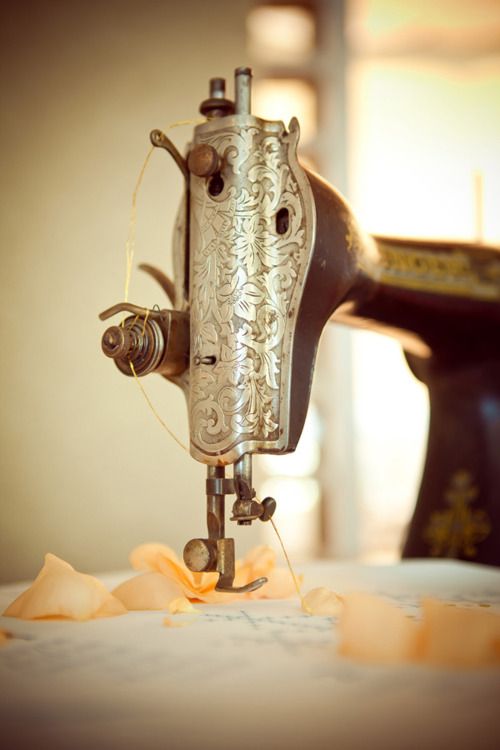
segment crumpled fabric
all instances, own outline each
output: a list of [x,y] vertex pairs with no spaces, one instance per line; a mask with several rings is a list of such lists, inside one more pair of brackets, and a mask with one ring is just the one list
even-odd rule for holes
[[45,557],[44,565],[30,587],[12,602],[2,615],[9,617],[15,617],[28,620],[37,619],[69,619],[82,621],[100,617],[107,617],[125,614],[127,610],[121,602],[111,594],[101,582],[92,576],[75,571],[71,565],[49,552]]
[[127,610],[169,610],[172,603],[179,599],[185,600],[181,587],[174,581],[156,571],[149,571],[133,577],[127,580],[115,588],[112,593],[124,605]]

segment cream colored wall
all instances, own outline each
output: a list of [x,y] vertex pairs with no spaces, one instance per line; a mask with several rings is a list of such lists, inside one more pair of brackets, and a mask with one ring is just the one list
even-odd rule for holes
[[[148,131],[180,119],[195,117],[210,76],[231,76],[233,68],[246,63],[244,32],[246,0],[186,0],[182,2],[48,0],[10,4],[2,28],[3,81],[1,243],[2,416],[0,581],[33,577],[49,550],[85,571],[126,567],[129,549],[146,540],[164,540],[179,550],[187,539],[204,532],[204,471],[168,438],[149,411],[135,383],[119,374],[99,350],[104,325],[96,318],[99,311],[123,298],[126,238],[132,189],[148,147]],[[155,153],[139,199],[136,258],[168,269],[172,220],[182,189],[180,175],[165,152]],[[143,382],[160,413],[183,440],[188,437],[185,404],[177,388],[152,375]],[[142,305],[166,304],[154,282],[134,272],[129,299]],[[182,147],[191,129],[173,131],[172,138]],[[250,545],[253,532],[245,531],[243,545]]]

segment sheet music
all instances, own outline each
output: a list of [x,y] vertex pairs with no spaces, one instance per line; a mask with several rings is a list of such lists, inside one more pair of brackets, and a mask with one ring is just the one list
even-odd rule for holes
[[[60,621],[28,622],[2,617],[0,625],[17,635],[0,653],[0,725],[15,747],[90,748],[242,748],[361,748],[439,748],[444,746],[494,748],[500,742],[500,669],[446,670],[410,666],[388,667],[362,665],[336,656],[335,618],[311,617],[301,613],[296,600],[282,601],[241,601],[220,605],[195,605],[199,612],[184,628],[165,628],[163,612],[140,612],[82,623]],[[420,595],[432,595],[457,601],[470,601],[500,605],[500,570],[458,563],[425,561],[386,567],[328,563],[307,568],[304,590],[324,584],[341,593],[360,589],[382,594],[409,611],[415,610]],[[24,586],[0,588],[0,605],[3,609]],[[111,588],[124,575],[102,578]]]

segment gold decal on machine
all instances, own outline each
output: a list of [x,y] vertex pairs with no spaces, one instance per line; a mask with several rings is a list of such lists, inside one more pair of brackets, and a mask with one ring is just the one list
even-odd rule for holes
[[449,486],[445,493],[444,498],[449,508],[442,511],[436,511],[431,514],[429,523],[424,532],[424,539],[430,545],[430,555],[453,558],[463,556],[467,558],[474,558],[477,554],[477,545],[486,539],[491,531],[491,523],[487,513],[481,509],[471,509],[471,505],[477,498],[479,494],[478,487],[474,484],[472,475],[468,471],[460,470],[452,475]]
[[470,298],[488,300],[500,299],[500,261],[490,261],[486,264],[473,261],[473,257],[465,251],[456,249],[449,252],[425,250],[416,247],[394,246],[386,244],[383,240],[378,240],[378,246],[381,262],[381,270],[380,279],[381,283],[432,293],[455,295]]

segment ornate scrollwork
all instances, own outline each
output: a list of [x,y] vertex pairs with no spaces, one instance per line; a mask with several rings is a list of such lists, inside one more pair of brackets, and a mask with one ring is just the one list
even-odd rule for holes
[[[230,460],[249,448],[280,448],[285,433],[281,411],[287,405],[293,324],[308,263],[312,229],[305,218],[311,215],[309,185],[295,158],[298,129],[286,132],[282,124],[265,122],[249,116],[244,123],[233,120],[223,126],[210,124],[197,128],[196,143],[208,143],[216,149],[221,159],[222,193],[212,196],[209,181],[193,176],[191,180],[191,217],[190,238],[191,256],[190,289],[191,339],[190,414],[192,448],[207,457],[216,456]],[[276,217],[279,209],[287,209],[288,225],[278,227]]]

